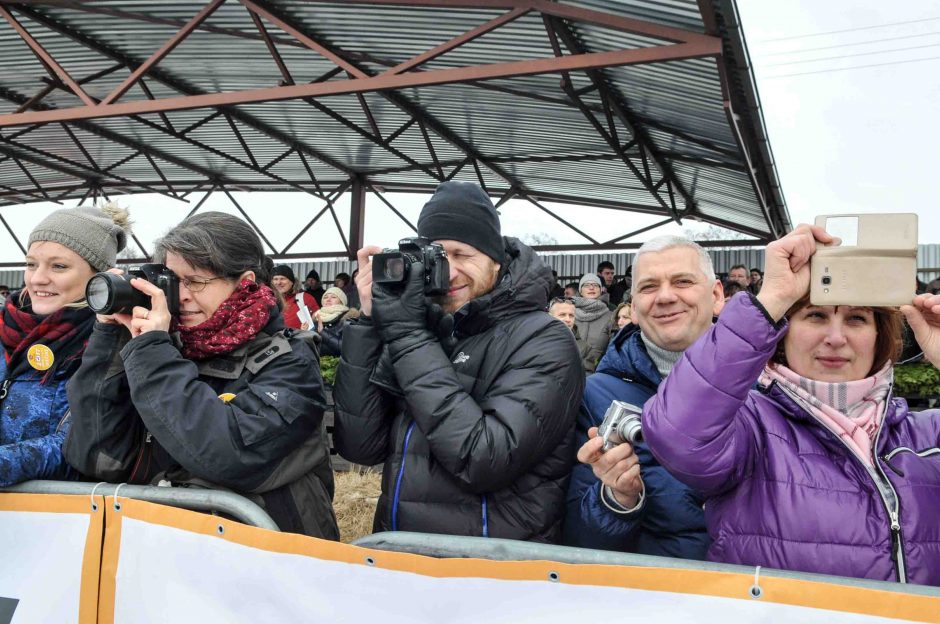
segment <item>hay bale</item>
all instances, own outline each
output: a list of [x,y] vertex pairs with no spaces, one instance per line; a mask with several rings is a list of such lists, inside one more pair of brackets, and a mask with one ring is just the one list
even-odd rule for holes
[[335,491],[333,504],[339,527],[342,542],[349,543],[359,538],[372,533],[373,518],[378,499],[381,492],[381,473],[371,471],[349,470],[350,471],[334,472],[335,484]]

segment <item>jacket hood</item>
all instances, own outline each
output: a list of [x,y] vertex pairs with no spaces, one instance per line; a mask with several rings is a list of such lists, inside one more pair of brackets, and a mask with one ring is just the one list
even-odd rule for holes
[[639,327],[631,324],[624,328],[620,332],[611,343],[598,365],[595,372],[629,379],[649,387],[655,391],[663,379],[648,354],[642,341]]
[[550,292],[554,282],[551,270],[530,247],[513,237],[503,237],[506,256],[498,277],[496,286],[488,293],[469,302],[455,313],[455,333],[459,336],[472,335],[481,332],[495,323],[518,314],[534,311],[544,311],[547,306]]

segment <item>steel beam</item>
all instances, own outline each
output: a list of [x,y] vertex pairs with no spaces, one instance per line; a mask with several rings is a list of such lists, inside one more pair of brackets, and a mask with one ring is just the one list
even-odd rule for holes
[[68,85],[69,89],[84,102],[86,106],[94,106],[95,102],[70,75],[17,20],[5,6],[0,5],[0,13],[30,48],[42,65],[46,68],[50,75]]
[[99,103],[104,107],[115,102],[174,49],[197,27],[218,9],[225,0],[212,0],[172,37],[159,48],[156,52],[143,62],[117,87]]
[[[44,14],[31,8],[20,6],[18,9],[19,13],[55,32],[67,37],[85,47],[115,61],[120,62],[128,67],[137,67],[141,62],[112,47],[106,45],[70,26],[64,25]],[[328,165],[348,175],[352,175],[356,173],[353,169],[284,133],[256,119],[249,114],[238,110],[232,110],[228,113],[246,125],[285,145],[296,145],[298,149]],[[156,66],[147,75],[172,89],[188,96],[198,96],[207,93],[190,85]]]
[[490,79],[553,73],[715,56],[720,53],[720,45],[710,42],[700,43],[686,43],[646,48],[577,54],[567,56],[420,72],[401,75],[367,77],[338,81],[256,89],[244,91],[172,97],[153,101],[145,100],[102,105],[0,115],[0,127],[134,115],[201,108],[225,107],[243,104],[361,93],[378,92]]
[[360,177],[353,180],[351,191],[349,240],[347,247],[349,259],[356,259],[356,252],[364,246],[364,232],[365,210],[366,195],[364,182]]

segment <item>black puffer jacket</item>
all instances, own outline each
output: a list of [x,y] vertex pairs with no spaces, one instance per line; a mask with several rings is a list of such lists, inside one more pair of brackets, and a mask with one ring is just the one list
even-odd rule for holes
[[87,477],[117,483],[155,484],[163,479],[175,484],[229,489],[250,498],[266,509],[281,530],[338,540],[338,531],[332,507],[333,478],[322,419],[325,404],[316,351],[300,337],[287,338],[280,313],[276,313],[261,333],[231,353],[196,362],[184,358],[165,331],[148,332],[131,340],[124,326],[96,323],[80,367],[67,387],[73,424],[63,450],[66,460]]
[[375,517],[375,531],[400,530],[558,542],[565,510],[565,493],[574,456],[573,429],[583,388],[584,377],[577,348],[568,328],[544,312],[552,279],[550,270],[527,245],[506,237],[508,261],[494,290],[468,303],[455,314],[456,345],[448,352],[435,340],[399,356],[390,377],[378,362],[385,360],[381,338],[367,317],[350,323],[345,331],[334,393],[336,401],[335,445],[341,455],[353,462],[370,465],[385,461],[382,490]]

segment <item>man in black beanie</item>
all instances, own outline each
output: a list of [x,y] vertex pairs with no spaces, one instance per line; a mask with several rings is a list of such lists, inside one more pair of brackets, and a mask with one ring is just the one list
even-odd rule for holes
[[424,294],[423,264],[413,263],[403,289],[373,283],[370,256],[383,250],[372,245],[359,250],[358,288],[363,316],[346,326],[334,393],[336,408],[334,443],[342,457],[367,466],[385,461],[383,489],[375,515],[375,531],[400,530],[558,542],[565,508],[564,497],[574,455],[571,435],[584,384],[578,349],[568,328],[544,312],[553,280],[550,270],[530,248],[514,238],[501,236],[499,216],[487,193],[473,183],[444,182],[424,206],[417,222],[418,235],[443,245],[450,267],[450,291],[432,303]]

